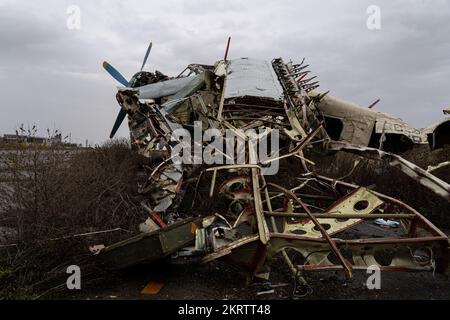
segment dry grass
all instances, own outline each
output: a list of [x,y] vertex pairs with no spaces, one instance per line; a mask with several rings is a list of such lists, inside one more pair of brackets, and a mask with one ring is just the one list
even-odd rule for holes
[[[67,266],[74,264],[85,267],[88,273],[95,269],[95,264],[88,250],[89,245],[100,243],[107,244],[121,239],[137,231],[137,225],[145,219],[139,204],[139,196],[137,192],[136,178],[138,166],[126,142],[117,141],[95,149],[75,150],[68,151],[54,148],[34,148],[18,149],[1,154],[0,163],[0,228],[8,231],[9,238],[3,239],[4,243],[16,243],[18,246],[0,249],[0,297],[14,298],[39,296],[48,289],[65,283]],[[73,235],[80,234],[120,228],[125,231],[110,232],[95,236],[69,237]],[[85,271],[83,279],[87,279]]]

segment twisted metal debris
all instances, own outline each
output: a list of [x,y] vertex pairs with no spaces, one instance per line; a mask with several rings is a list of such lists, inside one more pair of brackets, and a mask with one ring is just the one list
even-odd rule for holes
[[[149,219],[143,225],[143,234],[100,250],[99,256],[119,268],[151,261],[170,255],[174,258],[205,263],[220,259],[238,266],[247,273],[249,281],[269,278],[272,258],[280,253],[295,278],[312,271],[342,271],[351,278],[355,271],[364,271],[375,264],[383,271],[430,271],[443,272],[448,268],[449,246],[448,237],[421,214],[403,202],[366,188],[317,175],[308,154],[318,153],[325,157],[333,152],[352,152],[364,157],[385,159],[393,166],[442,197],[444,201],[450,201],[450,185],[397,155],[374,147],[403,135],[409,143],[426,143],[417,132],[398,122],[397,130],[375,129],[381,117],[365,110],[358,113],[344,103],[317,91],[319,85],[315,76],[311,77],[304,60],[297,64],[278,58],[270,62],[246,58],[231,60],[226,58],[212,65],[189,65],[178,77],[138,73],[130,83],[139,79],[140,86],[128,85],[117,93],[120,111],[128,116],[132,147],[139,154],[152,160],[152,165],[146,165],[147,181],[140,186],[140,191],[148,200],[142,205],[149,213]],[[268,162],[257,159],[251,137],[242,137],[248,160],[245,164],[210,165],[195,161],[189,164],[172,162],[174,147],[180,142],[173,138],[176,129],[195,130],[196,122],[201,122],[203,129],[231,130],[239,137],[239,129],[261,128],[269,136],[277,129],[280,133],[279,155]],[[401,226],[394,230],[373,229],[373,221],[380,218],[398,221]],[[266,176],[261,173],[270,161],[279,161],[280,170],[277,175]],[[344,114],[340,135],[335,134],[338,129],[328,115],[334,112]],[[195,146],[203,152],[207,146],[198,142]],[[236,149],[230,156],[234,161],[239,155]],[[359,122],[350,134],[347,127]],[[363,145],[353,144],[365,136]],[[301,255],[293,258],[294,251]]]

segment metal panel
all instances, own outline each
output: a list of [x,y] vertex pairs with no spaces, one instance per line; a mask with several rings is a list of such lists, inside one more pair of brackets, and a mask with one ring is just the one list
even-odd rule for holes
[[417,129],[411,127],[399,119],[393,119],[388,116],[378,112],[375,128],[375,132],[380,134],[384,133],[389,134],[402,134],[408,137],[415,143],[427,143],[427,139],[425,135]]
[[105,248],[100,252],[99,256],[105,263],[111,267],[119,269],[142,263],[149,263],[161,259],[182,248],[191,242],[195,240],[195,231],[201,220],[197,218],[188,218],[153,232],[140,234],[126,240],[114,244]]
[[[326,213],[331,213],[344,214],[349,213],[359,215],[370,214],[384,203],[366,188],[361,187],[354,190],[352,193],[336,202],[333,206],[327,209]],[[319,238],[322,236],[319,230],[317,229],[312,221],[294,224],[285,223],[285,232],[296,233],[301,230],[304,237]],[[330,226],[326,233],[333,235],[357,223],[362,221],[358,219],[344,219],[341,221],[338,219],[324,219],[317,217],[321,224],[327,224]],[[366,202],[366,207],[359,209],[355,206],[358,204],[358,203]]]
[[270,98],[276,100],[281,100],[283,91],[271,64],[268,61],[246,58],[231,60],[228,67],[227,82],[224,95],[225,99],[247,96]]

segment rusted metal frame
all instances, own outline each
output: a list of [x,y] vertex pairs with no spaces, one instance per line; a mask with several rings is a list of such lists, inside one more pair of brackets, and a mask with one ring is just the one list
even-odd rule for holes
[[[397,199],[390,197],[375,191],[370,190],[372,193],[380,198],[386,202],[392,202],[417,216],[421,223],[426,227],[425,229],[434,235],[443,237],[447,237],[445,233],[444,233],[435,226],[427,219],[413,208]],[[342,181],[337,181],[327,177],[319,175],[316,175],[316,177],[322,180],[332,182],[350,188],[356,189],[358,186],[353,184]]]
[[[302,71],[305,69],[309,67],[311,65],[307,65],[300,67],[295,67],[291,65],[287,64],[286,67],[287,71],[288,69],[294,77],[298,77],[298,76],[307,72],[309,73],[311,71]],[[297,80],[296,82],[298,82]]]
[[245,108],[266,109],[273,109],[281,111],[285,110],[284,109],[284,108],[280,106],[273,106],[259,105],[239,103],[224,103],[224,107],[235,107],[233,106]]
[[[337,201],[336,197],[330,196],[320,195],[302,194],[297,195],[301,198],[306,199],[325,200],[333,201]],[[285,194],[279,193],[271,197],[271,199],[277,198],[282,196]],[[280,212],[278,209],[273,212]],[[290,190],[293,191],[293,189]]]
[[294,156],[295,157],[299,158],[299,159],[308,163],[312,165],[315,165],[315,163],[299,154],[298,153],[299,151],[296,152],[287,154],[280,156],[276,158],[270,159],[263,162],[261,163],[265,165],[270,163],[276,161]]
[[[448,268],[449,260],[449,247],[448,236],[436,237],[404,238],[367,239],[345,240],[339,239],[335,239],[336,243],[347,248],[351,248],[353,246],[387,245],[397,246],[402,245],[412,245],[421,246],[434,243],[438,247],[442,255],[438,261],[435,269],[439,272],[445,272],[446,268]],[[281,239],[285,240],[289,242],[296,241],[302,241],[308,243],[321,243],[325,245],[326,243],[323,239],[311,238],[290,234],[270,234],[272,242]]]
[[[448,237],[436,236],[434,237],[405,238],[385,238],[381,239],[375,238],[362,239],[346,240],[341,239],[333,238],[334,243],[338,245],[348,246],[351,245],[370,245],[393,244],[420,244],[434,242],[438,242],[443,244],[448,242]],[[270,233],[271,239],[277,239],[277,238],[289,240],[295,240],[311,242],[318,243],[327,243],[326,239],[318,238],[311,238],[303,236],[293,234],[281,233]]]
[[[431,271],[434,269],[430,266],[416,267],[398,267],[382,266],[378,266],[379,270],[383,272],[418,272]],[[337,265],[327,266],[300,265],[295,266],[301,270],[310,272],[313,271],[341,271],[343,270],[342,266]],[[366,272],[368,269],[368,267],[360,266],[354,266],[351,268],[355,271],[359,271]]]
[[[295,81],[298,82],[296,83],[300,85],[304,82],[303,81],[303,79],[311,72],[309,71],[305,71],[301,73],[297,76],[296,75]],[[306,81],[308,80],[304,80],[305,81]],[[314,76],[313,78],[315,78]]]
[[[64,240],[66,239],[83,237],[101,234],[116,232],[121,231],[129,233],[133,233],[132,231],[121,228],[116,228],[114,229],[97,231],[86,233],[80,234],[76,234],[62,237],[46,239],[42,240],[36,240],[40,242],[53,241]],[[19,244],[9,244],[5,245],[0,245],[0,249],[14,247],[19,247]]]
[[223,170],[242,169],[261,169],[261,167],[259,165],[255,164],[235,164],[233,165],[226,165],[209,168],[204,170],[204,172],[210,172],[216,170]]
[[310,84],[302,85],[302,89],[306,91],[308,93],[320,87],[321,86],[317,84],[320,82],[316,81],[318,82],[314,82]]
[[158,125],[164,133],[162,136],[168,141],[170,140],[167,136],[171,135],[173,131],[172,129],[171,122],[166,118],[162,112],[165,110],[156,108],[155,105],[151,105],[153,106],[150,106],[153,110],[157,119]]
[[187,70],[189,70],[187,69],[191,70],[191,71],[193,70],[189,69],[189,67],[188,65],[182,72],[178,74],[179,75],[174,78],[180,78],[183,73]]
[[[287,254],[286,250],[282,248],[282,255],[285,262],[288,266],[291,272],[294,276],[298,276],[298,270],[293,263]],[[263,187],[266,200],[265,201],[269,210],[270,213],[274,212],[273,211],[272,205],[271,203],[271,199],[269,195],[268,188],[266,187],[267,183],[263,175],[261,177],[264,184]],[[276,224],[274,216],[270,216],[270,219],[274,232],[278,233],[278,228]]]
[[307,58],[303,58],[301,62],[297,64],[292,65],[292,67],[294,70],[298,70],[296,69],[301,68],[304,63],[306,59]]
[[157,131],[153,124],[152,119],[148,118],[148,120],[147,118],[148,124],[150,128],[150,131],[152,136],[155,137],[159,136],[158,132]]
[[286,125],[272,120],[268,120],[260,117],[229,117],[231,118],[226,118],[227,121],[237,121],[241,120],[242,121],[260,121],[270,123],[275,125],[286,126]]
[[145,189],[147,188],[149,183],[153,180],[153,176],[165,165],[175,157],[175,155],[163,161],[157,166],[156,167],[151,173],[148,177],[145,183],[144,184],[143,189]]
[[[351,250],[359,250],[368,246],[378,245],[379,246],[388,247],[393,246],[394,249],[400,246],[406,246],[411,245],[416,247],[433,244],[436,247],[440,248],[442,254],[435,269],[439,272],[445,272],[448,265],[448,258],[447,254],[448,246],[448,237],[420,237],[422,238],[409,239],[397,238],[375,239],[365,239],[349,240],[335,239],[337,244]],[[313,245],[315,249],[319,243],[324,246],[329,244],[324,239],[310,238],[293,234],[280,233],[276,234],[271,232],[271,240],[273,249],[273,252],[278,252],[287,247],[292,248],[295,250],[299,248],[306,248],[308,244]],[[336,271],[344,269],[341,266],[335,265],[329,267],[337,267]],[[311,266],[308,268],[321,268],[321,266]],[[400,269],[405,267],[396,267]],[[408,272],[412,270],[404,270]],[[391,271],[396,271],[392,269]]]
[[[256,214],[258,229],[258,234],[259,232],[261,242],[266,245],[270,239],[269,232],[263,213],[262,201],[260,191],[259,179],[261,168],[251,168],[252,183],[254,202],[255,216]],[[250,138],[248,142],[249,158],[250,162],[256,162],[257,157],[256,152],[256,147]]]
[[[380,218],[389,219],[414,219],[417,217],[413,214],[401,214],[403,213],[395,214],[388,214],[384,213],[378,214],[373,213],[371,214],[356,214],[334,213],[312,213],[316,218],[325,219],[341,219],[339,218],[346,219],[376,219]],[[268,216],[276,217],[299,218],[309,218],[308,214],[304,213],[294,213],[282,212],[274,211],[276,212],[266,211],[263,212]]]
[[328,146],[332,150],[343,151],[363,156],[367,158],[386,159],[392,167],[397,167],[404,173],[413,179],[434,192],[448,201],[450,201],[450,185],[423,169],[401,157],[397,155],[372,148],[355,145],[343,142],[331,141]]
[[[170,128],[163,122],[161,122],[159,118],[161,117],[160,113],[157,113],[155,107],[155,105],[153,105],[149,107],[152,109],[152,114],[149,114],[149,121],[152,122],[153,127],[155,125],[154,122],[155,122],[159,125],[157,126],[159,127],[154,129],[158,132],[158,136],[166,137],[165,136],[169,131],[170,133]],[[160,127],[162,126],[161,125],[165,126],[165,129]]]
[[[403,172],[411,178],[416,179],[416,175],[418,176],[419,182],[425,186],[432,187],[434,191],[438,194],[442,196],[450,202],[450,185],[423,169],[413,164],[405,159],[401,157],[396,155],[391,155],[394,159],[389,163],[395,167],[399,166]],[[441,190],[434,189],[434,186],[441,189]]]
[[254,113],[259,113],[268,114],[272,113],[275,114],[280,115],[283,110],[274,110],[271,108],[257,108],[257,106],[244,106],[233,104],[232,105],[228,105],[224,108],[223,112],[248,112],[250,111]]
[[225,106],[223,112],[250,112],[264,114],[269,114],[280,115],[284,114],[284,110],[283,109],[279,109],[267,108],[259,108],[256,106],[248,106],[232,105],[228,105],[225,109]]
[[197,94],[193,95],[196,97],[199,102],[205,117],[207,118],[208,123],[210,127],[210,128],[214,128],[214,124],[210,118],[208,116],[208,110],[203,99],[201,95]]
[[[265,202],[268,208],[270,214],[271,213],[273,212],[271,201],[271,199],[269,195],[268,188],[266,187],[267,183],[264,177],[265,176],[261,176],[262,182],[263,180],[263,186],[260,188],[264,190],[265,200],[263,203]],[[278,232],[274,217],[270,217],[270,218],[274,232]],[[265,212],[264,210],[263,212]]]
[[[321,183],[320,180],[319,180],[315,178],[303,178],[306,179],[308,182],[308,184],[304,185],[305,184],[300,185],[303,187],[307,187],[313,190],[321,193],[325,193],[328,191],[332,192],[338,199],[336,201],[342,197],[337,191],[338,190],[333,189],[333,187],[327,184]],[[310,181],[315,182],[318,184],[318,187],[311,184],[309,183]],[[299,190],[296,188],[298,187],[291,189],[291,191],[295,191]],[[327,189],[328,190],[320,189],[319,187],[326,187]],[[302,180],[301,177],[300,180]]]
[[[288,109],[288,106],[284,101],[283,106],[285,108],[286,116],[287,116],[292,129],[296,131],[303,137],[308,135],[300,122],[295,105],[292,101],[290,97],[286,94],[285,96],[288,103],[290,107]],[[307,172],[311,172],[310,171],[308,167],[304,158],[300,158],[303,169]],[[302,154],[302,151],[298,152]]]
[[[300,185],[290,190],[293,192],[301,189],[307,185],[309,181],[314,180],[312,179],[308,179]],[[270,200],[286,195],[283,192],[281,192],[269,198]],[[263,188],[265,187],[264,185]],[[265,189],[267,189],[266,187]]]
[[[339,204],[344,202],[352,196],[354,192],[360,188],[359,186],[356,186],[352,189],[354,190],[338,200],[335,204]],[[341,180],[330,179],[332,182],[333,189],[336,193],[337,190],[336,187],[337,183]],[[316,179],[315,181],[320,185],[322,185],[328,187],[329,187],[329,185],[323,181]],[[413,213],[413,216],[408,220],[412,220],[412,222],[416,221],[417,220],[417,216]],[[374,194],[372,191],[370,192],[373,194]],[[400,218],[398,217],[393,217],[396,218]],[[375,195],[378,196],[378,195],[379,194]],[[408,211],[410,210],[405,210]],[[359,222],[355,223],[356,224]]]
[[232,110],[234,111],[226,111],[222,112],[227,115],[224,117],[228,120],[235,120],[232,118],[240,118],[253,120],[253,119],[257,120],[261,120],[264,118],[276,118],[280,115],[279,114],[273,113],[268,113],[264,112],[264,113],[258,111],[254,112],[252,110],[242,111],[238,111]]
[[152,117],[155,117],[156,115],[153,111],[151,114],[147,114],[138,110],[134,112],[138,114],[139,114],[143,117],[146,118],[146,123],[147,121],[149,128],[150,126],[150,132],[153,138],[154,137],[159,136],[159,134],[154,126],[152,119]]
[[[215,151],[223,156],[228,159],[233,161],[234,159],[230,156],[222,151],[217,149],[214,149]],[[202,148],[202,144],[199,142],[194,141],[194,151],[196,146],[200,148]]]
[[315,225],[320,231],[322,235],[328,243],[330,247],[345,269],[349,277],[352,277],[351,267],[343,256],[333,239],[332,240],[326,231],[320,223],[314,216],[303,202],[292,192],[282,187],[272,183],[268,183],[267,186],[271,186],[278,189],[286,194],[299,203],[308,215]]
[[204,114],[204,112],[200,112],[207,120],[208,118],[208,122],[211,121],[213,122],[213,127],[211,128],[217,128],[217,124],[216,126],[217,121],[216,117],[214,117],[213,113],[209,114]]
[[[256,119],[247,123],[243,126],[240,127],[240,129],[245,131],[251,129],[257,128],[261,126],[264,122],[263,119]],[[288,125],[289,124],[281,123],[272,123],[277,126],[284,127]],[[264,117],[266,120],[267,122],[267,118],[265,117]],[[268,121],[272,121],[270,120],[268,120]]]
[[267,117],[276,118],[280,116],[282,116],[278,113],[272,112],[265,112],[249,110],[238,110],[225,110],[222,114],[227,114],[226,119],[228,120],[232,120],[232,118],[256,119],[269,118]]
[[297,195],[301,198],[306,199],[311,199],[324,200],[337,201],[337,198],[334,196],[319,195],[307,194],[301,194]]
[[417,229],[419,225],[419,220],[416,215],[416,219],[412,220],[410,226],[409,225],[408,236],[411,237],[416,237],[417,235]]
[[310,133],[295,147],[294,148],[292,151],[292,153],[296,152],[303,149],[307,143],[309,143],[319,132],[323,127],[322,123]]
[[[354,188],[351,192],[340,198],[328,208],[326,209],[327,213],[331,213],[333,212],[328,212],[330,209],[331,208],[337,205],[339,205],[347,201],[352,198],[357,191],[363,187],[357,186],[359,187]],[[324,186],[329,187],[329,185],[319,180],[315,180],[318,184]],[[372,210],[375,210],[379,208],[380,207],[377,207]],[[365,189],[369,190],[366,188],[365,188]]]
[[264,264],[266,260],[268,250],[267,245],[260,242],[259,241],[258,245],[254,258],[252,267],[250,268],[253,270],[251,275],[252,279],[256,276],[258,272]]
[[[221,98],[219,104],[219,108],[217,118],[217,119],[220,123],[223,119],[222,112],[223,112],[225,96],[225,91],[227,83],[227,75],[225,75],[224,78],[223,86],[222,91]],[[227,64],[225,67],[226,69],[227,70]],[[225,71],[227,72],[229,71]]]
[[242,139],[245,141],[247,140],[247,136],[241,132],[235,127],[230,123],[222,118],[221,123],[226,127],[231,130]]
[[[297,90],[293,90],[296,91],[292,93],[296,98],[300,100],[303,117],[302,116],[303,123],[303,127],[310,127],[314,124],[310,122],[308,118],[307,109],[310,109],[310,114],[313,118],[314,122],[319,122],[305,99],[309,98],[308,92],[311,91],[311,88],[305,89],[296,82],[293,75],[293,71],[292,66],[286,65],[280,58],[279,62],[282,66],[288,73],[284,76],[292,78],[290,79],[293,86],[297,87]],[[325,129],[320,131],[328,138],[328,135]],[[283,79],[281,82],[285,88]],[[289,90],[287,95],[290,95]]]
[[226,62],[228,58],[228,54],[230,46],[231,38],[232,37],[228,37],[226,49],[224,56],[224,61]]
[[431,172],[430,173],[437,170],[445,167],[450,166],[450,161],[445,161],[440,163],[435,166],[428,166],[427,171],[427,172]]
[[195,202],[197,198],[198,192],[198,188],[205,172],[206,171],[201,171],[196,183],[194,194],[193,201],[192,199],[191,209],[193,209],[195,205]]
[[302,85],[306,84],[311,81],[317,78],[317,76],[314,76],[310,78],[303,80],[303,79],[307,74],[308,73],[303,73],[301,77],[303,78],[299,79],[296,79],[296,81],[299,85],[303,86]]
[[217,174],[217,170],[214,170],[213,173],[212,180],[211,180],[209,196],[211,198],[213,197],[215,185]]
[[255,164],[238,164],[234,165],[227,165],[214,167],[205,169],[206,170],[201,171],[195,187],[194,196],[194,198],[192,202],[191,208],[194,208],[195,202],[198,192],[198,188],[203,177],[206,172],[213,172],[221,170],[243,169],[259,168],[260,169],[261,167]]
[[308,108],[308,104],[306,102],[307,93],[304,90],[296,81],[295,83],[295,76],[292,75],[292,70],[289,69],[287,65],[285,65],[285,69],[289,72],[289,76],[290,76],[293,83],[297,88],[297,92],[294,93],[295,97],[299,99],[301,103],[302,115],[303,127],[309,126],[311,125],[307,119],[307,115],[306,108]]
[[262,162],[263,164],[267,164],[272,162],[275,161],[293,156],[295,156],[299,158],[303,161],[307,162],[312,165],[315,165],[315,163],[299,154],[298,154],[306,145],[308,143],[315,137],[320,130],[322,126],[321,124],[319,127],[318,127],[304,138],[291,152],[285,155],[283,155],[279,157]]
[[[290,97],[286,94],[286,99],[288,102],[288,104],[284,103],[283,104],[285,111],[287,117],[292,129],[297,131],[298,133],[302,135],[302,137],[307,135],[306,131],[305,130],[301,124],[296,110],[292,101],[290,101]],[[298,121],[298,125],[293,121]],[[296,117],[293,120],[292,117]]]
[[[272,62],[274,69],[277,74],[280,83],[282,87],[285,94],[285,97],[292,110],[297,118],[297,119],[301,119],[300,118],[297,113],[296,102],[295,104],[290,95],[290,91],[286,86],[285,79],[288,75],[292,77],[290,74],[291,72],[284,63],[282,59],[281,58],[279,59],[274,59]],[[297,87],[296,88],[298,92],[299,87],[298,85],[293,78],[292,80],[291,78],[292,85]],[[303,124],[302,129],[304,129],[304,125]],[[305,121],[305,118],[301,120]]]
[[218,249],[217,251],[205,256],[202,260],[202,263],[207,263],[216,259],[220,258],[229,254],[232,253],[232,250],[239,247],[255,241],[259,241],[259,235],[252,235],[250,236],[244,237],[224,246]]

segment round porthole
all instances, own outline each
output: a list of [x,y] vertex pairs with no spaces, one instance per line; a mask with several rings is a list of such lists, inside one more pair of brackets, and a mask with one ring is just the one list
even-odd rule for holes
[[370,203],[366,200],[361,200],[357,202],[354,205],[354,210],[358,211],[362,211],[368,208],[369,204]]
[[431,263],[432,253],[431,249],[427,248],[418,248],[420,249],[416,249],[413,254],[413,258],[417,263],[422,265],[426,265]]
[[290,233],[298,235],[303,235],[307,233],[305,230],[300,229],[297,229],[290,231]]
[[231,185],[230,185],[228,190],[230,191],[228,192],[233,192],[231,193],[237,192],[243,189],[244,187],[242,183],[240,182],[236,182]]
[[[329,230],[331,227],[331,225],[329,224],[321,224],[321,225],[325,230]],[[314,226],[313,230],[320,232],[320,229],[316,226]]]

